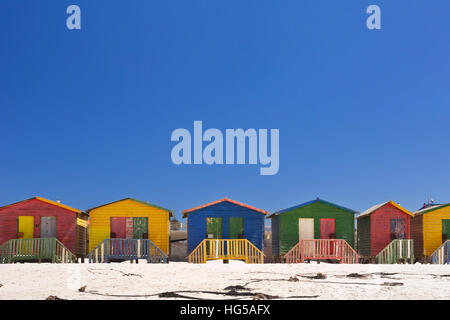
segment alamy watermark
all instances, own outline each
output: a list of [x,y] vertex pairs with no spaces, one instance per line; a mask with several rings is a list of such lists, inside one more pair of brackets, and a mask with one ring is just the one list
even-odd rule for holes
[[66,13],[71,15],[66,19],[66,25],[69,30],[80,30],[81,28],[81,10],[79,6],[77,5],[69,5],[67,8]]
[[[69,30],[81,30],[81,10],[79,6],[72,4],[67,7],[66,13],[70,15],[66,20],[66,25]],[[381,29],[381,8],[377,5],[369,5],[366,10],[366,13],[371,15],[366,19],[366,25],[369,30],[377,30]]]
[[366,25],[369,30],[377,30],[381,29],[381,10],[379,6],[377,5],[371,5],[367,8],[366,13],[371,15],[366,19]]
[[[179,142],[172,148],[171,155],[172,162],[176,165],[187,164],[185,165],[195,164],[199,165],[204,163],[208,165],[218,164],[219,165],[225,164],[230,165],[237,164],[241,165],[246,164],[246,151],[248,148],[248,164],[255,165],[259,163],[262,167],[260,169],[260,175],[274,175],[278,173],[279,169],[279,129],[270,129],[270,156],[268,147],[269,129],[261,129],[257,130],[252,128],[246,130],[240,129],[225,129],[225,150],[224,147],[224,136],[221,130],[213,128],[208,129],[203,132],[203,125],[202,121],[194,121],[194,130],[193,139],[190,131],[183,128],[179,128],[173,131],[171,135],[171,141]],[[203,142],[209,142],[204,148],[203,147]]]

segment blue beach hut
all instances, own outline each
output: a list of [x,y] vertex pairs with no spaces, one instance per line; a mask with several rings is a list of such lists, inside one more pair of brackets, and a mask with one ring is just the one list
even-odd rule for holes
[[203,263],[209,260],[222,259],[225,261],[232,259],[242,260],[251,263],[262,263],[263,259],[264,227],[265,217],[269,212],[228,198],[224,198],[216,201],[183,211],[183,218],[187,218],[187,245],[189,256],[189,261],[196,263]]

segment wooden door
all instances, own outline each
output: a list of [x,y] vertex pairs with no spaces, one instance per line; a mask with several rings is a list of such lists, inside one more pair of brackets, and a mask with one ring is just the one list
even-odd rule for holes
[[448,219],[443,219],[442,222],[442,241],[445,242],[446,240],[450,240],[450,220]]
[[33,238],[34,236],[34,217],[32,216],[19,216],[18,219],[18,233],[22,234],[21,235],[20,238],[26,239]]
[[299,228],[299,241],[305,239],[314,239],[314,219],[310,218],[300,218],[298,222]]
[[324,219],[320,219],[320,239],[332,239],[336,238],[335,231],[335,219],[323,218]]
[[55,216],[46,216],[40,218],[41,229],[40,236],[42,238],[56,238],[57,234],[57,220]]
[[[206,238],[211,239],[223,239],[223,219],[215,217],[206,217]],[[212,242],[214,243],[206,242],[206,255],[209,257],[214,257],[218,258],[220,255],[220,251],[221,247],[219,241]]]
[[110,237],[113,238],[118,238],[122,239],[126,238],[126,217],[111,217],[110,220]]
[[126,238],[129,239],[133,239],[133,218],[131,217],[127,217],[126,220]]
[[206,220],[207,234],[207,238],[220,239],[224,238],[223,237],[223,229],[222,218],[217,218],[208,217]]
[[144,239],[144,238],[148,239],[148,218],[146,217],[133,217],[133,238],[136,239]]
[[228,238],[231,239],[243,239],[244,237],[244,218],[232,217],[229,218],[228,231]]
[[406,219],[391,219],[390,223],[391,231],[391,240],[398,239],[405,239],[406,237]]

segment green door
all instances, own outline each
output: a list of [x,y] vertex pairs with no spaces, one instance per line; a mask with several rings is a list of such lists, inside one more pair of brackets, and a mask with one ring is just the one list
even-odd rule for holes
[[223,238],[223,234],[222,229],[223,231],[222,222],[222,218],[215,218],[207,217],[206,219],[207,233],[206,238],[215,239],[221,239]]
[[229,218],[228,237],[230,239],[243,239],[244,237],[244,219],[242,218],[231,217]]
[[444,243],[446,240],[450,240],[450,220],[448,219],[443,219],[442,222],[442,239]]
[[146,217],[133,217],[133,238],[136,239],[141,239],[145,238],[148,239],[148,218]]

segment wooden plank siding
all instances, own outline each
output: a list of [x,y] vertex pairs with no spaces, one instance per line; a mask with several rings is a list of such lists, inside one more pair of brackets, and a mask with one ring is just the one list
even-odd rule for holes
[[80,211],[78,213],[68,209],[64,206],[57,203],[53,204],[48,200],[35,197],[0,208],[0,245],[11,239],[17,239],[18,235],[18,216],[32,216],[34,220],[33,238],[40,238],[41,226],[41,217],[45,217],[52,216],[56,217],[56,238],[73,253],[77,252],[78,245],[77,238],[77,216],[83,216],[83,219],[87,219],[86,215]]
[[357,250],[358,254],[362,257],[368,257],[371,255],[370,244],[370,234],[371,236],[370,229],[370,216],[366,216],[359,219],[357,219]]
[[[292,209],[288,209],[279,214],[274,214],[270,216],[273,222],[274,217],[278,215],[278,232],[273,232],[274,242],[279,244],[279,255],[284,255],[296,245],[299,241],[299,218],[310,218],[314,219],[314,239],[320,239],[320,219],[335,219],[335,239],[343,239],[352,247],[354,247],[355,241],[355,226],[354,215],[355,211],[329,203],[319,199],[310,202],[309,204],[297,206]],[[272,228],[276,228],[276,223]]]
[[111,217],[144,217],[148,218],[148,238],[166,254],[169,254],[169,225],[171,213],[165,209],[128,198],[88,210],[90,214],[89,231],[89,251],[91,251],[105,239],[110,238],[110,223]]
[[274,216],[271,220],[272,240],[272,256],[274,257],[278,257],[280,254],[279,235],[279,220],[278,216]]
[[421,215],[417,215],[419,216],[414,216],[411,220],[411,237],[414,241],[414,254],[416,258],[423,258],[425,255],[424,249],[423,234],[423,216]]
[[244,222],[244,238],[248,240],[261,251],[263,251],[265,214],[254,210],[248,207],[242,206],[232,202],[224,200],[224,201],[213,204],[209,206],[199,208],[194,211],[190,211],[187,215],[188,223],[187,222],[188,244],[188,253],[191,253],[207,236],[207,218],[222,218],[222,235],[223,239],[229,239],[229,218],[243,218]]
[[76,232],[76,251],[74,252],[77,257],[85,257],[88,253],[88,215],[87,215],[83,213],[79,213],[78,215],[77,213]]

